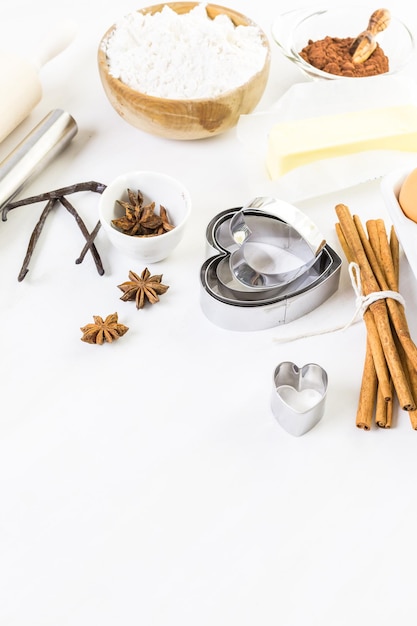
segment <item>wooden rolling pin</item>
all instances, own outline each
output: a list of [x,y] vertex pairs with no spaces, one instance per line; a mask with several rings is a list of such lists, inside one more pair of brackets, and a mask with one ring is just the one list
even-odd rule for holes
[[75,25],[69,21],[58,26],[50,38],[46,38],[38,52],[33,58],[27,59],[11,53],[0,51],[0,143],[26,118],[42,97],[42,87],[39,75],[40,68],[66,48],[75,36]]

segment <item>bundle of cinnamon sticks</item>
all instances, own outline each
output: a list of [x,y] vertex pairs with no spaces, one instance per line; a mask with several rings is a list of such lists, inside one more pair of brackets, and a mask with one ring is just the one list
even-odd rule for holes
[[[339,221],[336,225],[336,232],[343,251],[354,272],[359,272],[358,280],[364,297],[376,294],[377,298],[368,305],[362,314],[367,332],[367,343],[356,420],[357,427],[368,431],[373,423],[382,428],[391,428],[393,419],[393,404],[396,397],[401,408],[408,412],[413,430],[417,430],[417,348],[410,335],[403,302],[393,296],[399,293],[399,243],[393,226],[388,237],[383,219],[368,220],[364,229],[358,216],[351,214],[347,206],[339,204],[335,209]],[[396,292],[390,297],[385,297],[382,292]]]

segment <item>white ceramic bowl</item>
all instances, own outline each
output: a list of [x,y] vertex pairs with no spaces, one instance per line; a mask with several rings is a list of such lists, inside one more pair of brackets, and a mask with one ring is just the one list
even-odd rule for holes
[[[102,227],[111,243],[123,254],[144,263],[156,263],[168,257],[178,245],[183,237],[186,226],[191,210],[191,200],[189,192],[177,179],[156,171],[132,171],[117,177],[113,182],[109,184],[101,195],[99,203],[99,217]],[[155,213],[159,215],[160,205],[164,206],[167,211],[169,220],[174,226],[172,230],[162,234],[150,237],[134,236],[122,232],[112,225],[112,220],[122,217],[125,213],[124,209],[118,204],[117,200],[128,201],[127,191],[129,188],[136,193],[139,189],[144,197],[144,203],[155,202]]]
[[[316,41],[324,39],[326,36],[343,38],[348,37],[355,37],[365,30],[369,19],[376,7],[350,5],[343,7],[323,7],[296,9],[280,15],[275,20],[272,26],[272,36],[285,56],[291,60],[306,76],[315,79],[337,79],[350,80],[352,79],[319,70],[304,60],[299,53],[308,44],[309,40]],[[415,53],[415,41],[413,35],[405,24],[395,16],[391,14],[391,22],[383,32],[378,33],[376,40],[388,58],[390,67],[388,74],[396,74],[404,69],[411,61]]]
[[392,222],[399,241],[406,255],[411,268],[417,280],[417,224],[406,216],[402,210],[398,200],[401,187],[407,177],[417,166],[417,162],[413,165],[407,166],[393,171],[385,176],[381,181],[381,190],[387,210]]

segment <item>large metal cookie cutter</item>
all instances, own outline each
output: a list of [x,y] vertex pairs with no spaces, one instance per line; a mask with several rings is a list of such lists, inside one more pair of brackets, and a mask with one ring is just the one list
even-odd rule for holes
[[204,313],[212,322],[226,329],[244,331],[265,329],[292,321],[311,311],[321,304],[338,289],[340,275],[341,259],[324,240],[314,223],[303,213],[295,207],[283,201],[272,198],[257,198],[248,205],[224,211],[215,216],[208,225],[206,232],[208,257],[200,270],[201,290],[201,305]]
[[[291,205],[285,205],[285,215],[286,221],[278,220],[271,220],[270,216],[259,215],[256,219],[246,218],[245,209],[270,206],[272,209],[276,201],[271,198],[255,198],[250,204],[235,213],[230,221],[229,229],[237,248],[231,252],[229,261],[232,273],[237,280],[248,287],[255,289],[261,289],[279,287],[289,284],[299,277],[312,267],[321,249],[325,244],[324,238],[314,224],[300,211]],[[297,228],[292,224],[297,224]]]
[[292,362],[283,362],[277,366],[274,372],[271,405],[275,418],[286,431],[295,436],[301,436],[313,428],[321,419],[324,413],[328,381],[327,373],[322,367],[314,363],[309,363],[300,368]]

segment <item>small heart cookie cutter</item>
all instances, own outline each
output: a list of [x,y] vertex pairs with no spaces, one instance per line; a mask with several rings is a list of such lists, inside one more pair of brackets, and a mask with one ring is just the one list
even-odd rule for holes
[[275,417],[281,426],[289,433],[294,436],[301,436],[313,428],[320,421],[324,414],[328,383],[328,377],[326,371],[316,363],[309,363],[300,368],[292,362],[287,361],[279,364],[274,371],[273,380],[273,387],[271,399],[271,406]]

